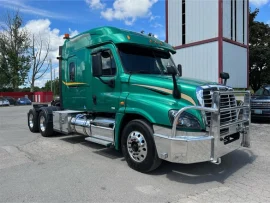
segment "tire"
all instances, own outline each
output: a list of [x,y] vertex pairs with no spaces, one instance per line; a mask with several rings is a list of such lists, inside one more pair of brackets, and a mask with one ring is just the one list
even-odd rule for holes
[[31,109],[30,109],[27,116],[28,116],[28,126],[30,131],[34,133],[38,132],[39,131],[38,126],[38,116],[35,110]]
[[144,120],[139,119],[135,120],[129,122],[122,132],[121,142],[121,146],[123,154],[128,164],[132,169],[145,173],[149,172],[158,168],[162,161],[158,157],[153,136],[153,132],[152,128],[148,122]]
[[53,127],[53,123],[51,118],[49,117],[52,116],[45,111],[46,110],[41,110],[40,114],[39,112],[38,125],[39,131],[43,137],[49,137],[53,135],[54,134]]

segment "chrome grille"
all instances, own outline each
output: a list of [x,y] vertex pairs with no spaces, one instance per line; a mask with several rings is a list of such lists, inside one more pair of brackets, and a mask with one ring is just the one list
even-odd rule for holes
[[[237,103],[234,95],[229,94],[227,95],[221,95],[220,98],[220,109],[227,108],[236,107],[237,105]],[[230,110],[228,111],[222,112],[220,115],[220,125],[222,125],[234,122],[237,120],[237,111],[235,110]],[[223,91],[227,89],[223,89],[211,88],[209,89],[205,89],[203,90],[203,94],[204,106],[207,107],[212,107],[212,97],[213,91],[221,90]],[[208,126],[210,126],[211,117],[211,113],[209,112],[204,113],[206,114],[207,122]]]
[[269,108],[270,106],[270,102],[253,102],[252,100],[251,104],[251,108]]

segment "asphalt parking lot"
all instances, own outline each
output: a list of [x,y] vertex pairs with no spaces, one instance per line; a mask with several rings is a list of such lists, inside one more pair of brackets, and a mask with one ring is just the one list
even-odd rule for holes
[[28,130],[26,114],[31,106],[0,107],[0,202],[124,202],[204,202],[270,202],[270,124],[255,123],[251,125],[251,132],[252,148],[248,149],[242,148],[225,156],[219,166],[209,163],[203,163],[187,165],[163,162],[162,166],[151,174],[143,174],[130,169],[127,165],[122,155],[113,149],[108,149],[93,143],[86,142],[82,136],[67,136],[59,135],[49,138],[44,138],[38,133],[32,133]]

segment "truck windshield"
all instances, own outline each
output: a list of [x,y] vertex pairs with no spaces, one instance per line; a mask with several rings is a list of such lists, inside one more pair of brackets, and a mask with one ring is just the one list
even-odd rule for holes
[[143,47],[128,45],[119,45],[118,47],[120,56],[125,70],[125,72],[131,73],[150,74],[167,74],[167,66],[171,66],[175,67],[175,65],[171,57],[170,53],[163,51],[156,50]]

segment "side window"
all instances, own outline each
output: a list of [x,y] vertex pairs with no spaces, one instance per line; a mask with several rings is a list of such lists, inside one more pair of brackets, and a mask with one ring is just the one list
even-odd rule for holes
[[264,95],[263,94],[264,89],[262,88],[260,88],[260,89],[256,91],[255,95],[262,96],[260,95]]
[[105,76],[114,76],[116,73],[116,66],[115,61],[111,52],[112,51],[103,51],[101,54],[102,70],[102,75]]
[[269,92],[269,90],[265,89],[264,88],[263,95],[268,96],[270,95]]
[[73,82],[75,81],[75,63],[73,62],[72,61],[69,65],[69,79],[72,83]]

